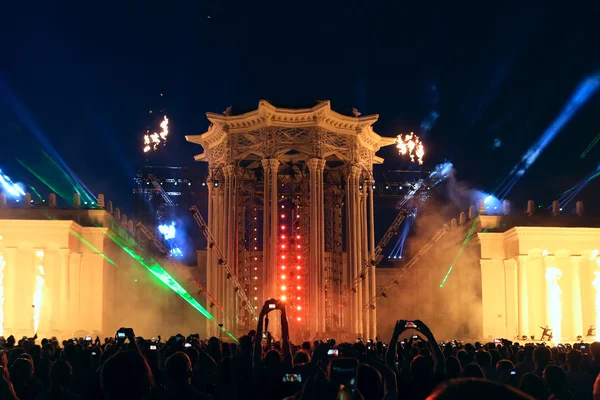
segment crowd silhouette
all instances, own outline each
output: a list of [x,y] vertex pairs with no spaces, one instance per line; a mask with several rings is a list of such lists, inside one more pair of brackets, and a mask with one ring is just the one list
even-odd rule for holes
[[[600,343],[550,346],[543,343],[522,344],[499,338],[490,343],[438,342],[423,321],[398,321],[388,344],[376,338],[336,344],[335,338],[291,344],[285,304],[270,299],[262,308],[256,330],[240,337],[238,343],[225,343],[215,337],[201,338],[198,334],[173,336],[167,340],[137,337],[131,328],[120,328],[113,338],[74,338],[60,343],[54,338],[38,340],[37,336],[17,340],[12,336],[0,339],[0,399],[32,400],[37,399],[232,399],[300,400],[315,399],[482,399],[600,399]],[[275,340],[263,328],[270,313],[276,309],[280,319],[281,340]]]

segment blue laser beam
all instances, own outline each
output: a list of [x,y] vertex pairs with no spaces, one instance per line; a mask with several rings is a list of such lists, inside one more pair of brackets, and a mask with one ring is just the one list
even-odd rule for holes
[[558,116],[544,132],[537,142],[532,145],[513,168],[494,193],[499,199],[504,199],[519,180],[536,160],[539,156],[552,141],[560,131],[572,118],[576,113],[597,91],[600,86],[600,73],[588,77],[578,86],[573,94]]
[[85,190],[85,193],[81,193],[77,191],[80,194],[97,201],[97,199],[89,189],[69,167],[52,145],[27,109],[21,104],[19,100],[6,83],[2,76],[0,76],[0,98],[4,98],[22,124],[28,128],[39,141],[46,151],[57,164],[61,166],[78,185]]

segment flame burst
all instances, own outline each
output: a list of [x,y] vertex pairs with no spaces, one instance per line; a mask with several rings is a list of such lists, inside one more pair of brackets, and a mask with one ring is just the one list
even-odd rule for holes
[[595,278],[592,283],[592,284],[596,289],[595,307],[596,315],[596,341],[600,341],[600,334],[599,330],[600,324],[600,272],[594,272],[595,276]]
[[35,291],[33,295],[33,306],[34,308],[33,313],[34,333],[37,333],[39,325],[42,306],[43,302],[43,298],[44,276],[45,275],[43,265],[44,255],[44,251],[36,251],[36,255],[38,259],[38,263],[37,270]]
[[547,301],[549,323],[552,331],[552,341],[556,346],[560,341],[561,335],[562,307],[561,298],[562,292],[558,282],[562,275],[562,273],[560,269],[553,267],[547,268],[545,276],[548,288],[548,303]]
[[162,132],[149,134],[144,135],[144,147],[143,149],[144,153],[148,152],[151,150],[156,150],[161,143],[165,145],[169,131],[168,126],[169,121],[166,115],[165,115],[163,120],[160,125]]
[[419,165],[423,165],[423,157],[425,153],[423,144],[418,137],[412,131],[410,134],[398,135],[396,142],[396,147],[398,148],[401,155],[408,155],[413,163],[417,161]]

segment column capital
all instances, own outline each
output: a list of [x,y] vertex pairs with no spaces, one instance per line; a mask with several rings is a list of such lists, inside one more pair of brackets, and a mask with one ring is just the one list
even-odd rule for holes
[[235,168],[233,164],[230,164],[223,167],[223,170],[226,176],[229,176],[233,175],[234,171],[234,167]]
[[318,159],[318,166],[320,170],[324,170],[324,168],[326,164],[326,160],[322,158],[320,159]]
[[319,166],[319,158],[309,158],[306,163],[309,168],[309,171],[312,172],[316,170]]
[[351,176],[355,176],[360,175],[361,169],[358,165],[354,164],[350,166],[350,174]]
[[280,162],[278,159],[274,158],[270,158],[269,160],[269,164],[270,164],[272,170],[277,171],[278,168],[280,164]]
[[264,169],[266,170],[270,168],[270,164],[269,160],[271,159],[264,158],[262,160],[261,158],[261,163]]

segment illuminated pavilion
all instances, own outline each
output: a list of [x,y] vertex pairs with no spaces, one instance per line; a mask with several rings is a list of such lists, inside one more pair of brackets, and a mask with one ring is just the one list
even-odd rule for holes
[[[253,316],[235,294],[235,290],[244,290],[257,312],[267,298],[277,298],[286,302],[293,331],[305,338],[313,337],[317,333],[344,333],[350,336],[376,337],[376,307],[364,309],[375,290],[375,268],[371,268],[353,294],[349,289],[375,248],[372,177],[373,165],[384,162],[376,154],[380,147],[395,144],[395,138],[384,138],[374,132],[372,126],[378,119],[377,115],[361,117],[355,109],[352,116],[343,115],[332,110],[328,101],[322,101],[312,108],[300,109],[277,108],[263,99],[256,110],[240,115],[231,115],[230,108],[223,114],[206,114],[211,124],[206,134],[185,137],[188,141],[202,146],[205,150],[195,159],[209,164],[209,180],[208,226],[216,241],[209,245],[207,259],[207,290],[224,303],[223,312],[218,315],[225,325],[241,331],[255,328]],[[242,287],[234,286],[222,268],[225,262],[232,267]],[[224,257],[216,257],[214,246],[220,248]]]

